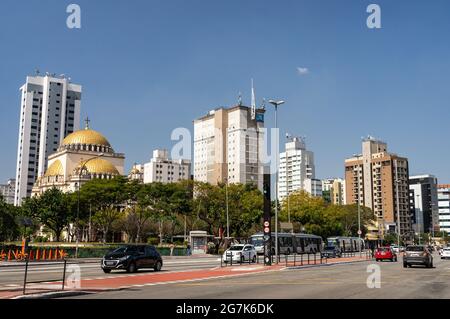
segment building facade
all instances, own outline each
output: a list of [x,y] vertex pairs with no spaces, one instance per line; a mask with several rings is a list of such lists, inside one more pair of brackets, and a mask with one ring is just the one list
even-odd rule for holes
[[[307,151],[304,138],[294,137],[285,144],[285,152],[280,152],[280,162],[278,180],[278,198],[282,200],[292,193],[299,190],[303,190],[307,191],[311,194],[318,194],[319,192],[317,189],[318,184],[317,181],[313,181],[315,178],[315,174],[314,155],[312,151]],[[320,189],[320,194],[322,193],[322,190]]]
[[47,169],[48,156],[57,151],[59,145],[67,135],[79,129],[81,96],[81,86],[70,82],[66,77],[45,76],[28,76],[25,83],[21,88],[21,106],[17,158],[15,196],[14,201],[15,205],[20,205],[23,198],[30,196],[37,177],[43,175]]
[[319,179],[306,179],[304,183],[304,190],[312,196],[315,197],[322,197],[323,195],[323,193],[322,188],[323,190],[322,181]]
[[56,153],[49,156],[48,163],[48,168],[44,174],[38,177],[32,190],[32,196],[37,196],[49,189],[54,187],[64,192],[73,192],[78,190],[83,184],[92,179],[110,179],[116,176],[124,175],[124,154],[115,152],[107,139],[100,133],[91,129],[87,126],[82,130],[76,131],[70,134],[63,140]]
[[337,205],[345,205],[346,203],[345,190],[345,180],[344,180],[340,178],[329,178],[331,179],[326,179],[322,180],[322,191],[324,195],[326,191],[329,195],[329,199],[330,203]]
[[6,184],[1,184],[0,187],[0,195],[2,196],[4,201],[9,204],[14,204],[15,188],[15,183],[16,185],[15,179],[9,179]]
[[400,228],[400,234],[406,239],[411,239],[413,235],[409,204],[409,172],[408,159],[388,152],[386,143],[376,140],[370,136],[362,141],[362,154],[354,156],[345,160],[345,179],[346,201],[347,204],[359,203],[359,205],[371,208],[374,214],[380,234],[397,232],[397,216],[399,216]]
[[[153,156],[150,162],[143,165],[143,182],[146,183],[158,182],[163,183],[172,183],[177,182],[181,180],[186,180],[190,179],[191,164],[191,160],[182,159],[174,160],[169,158],[168,150],[153,150]],[[135,166],[135,170],[138,167]]]
[[410,209],[412,218],[413,228],[416,233],[429,233],[434,234],[435,232],[439,232],[439,206],[438,208],[437,178],[432,175],[420,175],[416,176],[411,176],[409,179],[410,205]]
[[439,225],[440,231],[444,231],[450,234],[450,184],[440,184],[437,189],[438,195],[438,201]]
[[194,121],[194,180],[214,184],[226,182],[230,183],[255,184],[261,191],[263,183],[263,166],[261,160],[264,142],[264,109],[256,109],[253,114],[252,108],[240,105],[229,108],[219,108],[211,111],[206,115]]

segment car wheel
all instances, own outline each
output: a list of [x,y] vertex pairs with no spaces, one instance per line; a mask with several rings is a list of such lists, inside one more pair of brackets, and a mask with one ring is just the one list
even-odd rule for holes
[[109,273],[111,272],[111,269],[102,269],[104,273],[108,274]]
[[162,267],[162,265],[161,261],[157,261],[154,267],[154,271],[160,271]]
[[133,273],[137,271],[137,268],[134,262],[132,262],[132,264],[131,262],[127,268],[127,272],[129,273]]

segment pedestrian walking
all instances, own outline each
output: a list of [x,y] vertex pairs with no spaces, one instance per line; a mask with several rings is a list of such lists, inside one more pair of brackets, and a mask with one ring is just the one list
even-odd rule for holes
[[186,255],[189,256],[191,255],[191,247],[189,243],[187,246]]
[[170,256],[173,256],[174,247],[175,247],[173,243],[174,242],[172,242],[169,247],[170,249]]

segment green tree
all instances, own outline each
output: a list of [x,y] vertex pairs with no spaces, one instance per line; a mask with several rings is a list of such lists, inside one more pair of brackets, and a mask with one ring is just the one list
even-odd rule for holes
[[110,241],[111,237],[110,236],[114,223],[121,219],[123,216],[123,212],[112,206],[107,207],[103,207],[95,212],[95,213],[92,217],[92,221],[96,226],[103,234],[103,242]]
[[66,194],[55,188],[51,188],[39,196],[26,199],[23,205],[28,216],[36,218],[39,222],[54,233],[56,241],[60,241],[62,232],[68,225],[73,216],[71,216],[72,209],[71,208],[71,201],[68,194]]
[[16,219],[16,208],[12,205],[6,203],[0,194],[0,241],[11,241],[17,238],[19,234],[19,226]]

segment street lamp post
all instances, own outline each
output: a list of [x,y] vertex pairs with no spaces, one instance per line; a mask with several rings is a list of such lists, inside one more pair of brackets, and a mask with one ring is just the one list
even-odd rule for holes
[[228,196],[228,178],[226,178],[225,181],[226,199],[226,210],[227,228],[227,238],[230,238],[229,227],[229,213]]
[[359,175],[359,169],[357,172],[357,193],[358,195],[357,200],[357,204],[358,222],[358,230],[359,246],[359,250],[361,253],[361,233],[362,235],[361,226],[361,222],[360,203],[360,194]]
[[79,257],[78,256],[79,238],[79,222],[80,202],[80,185],[83,169],[85,169],[88,162],[104,155],[104,153],[101,153],[93,157],[82,163],[81,167],[79,169],[78,175],[77,190],[78,194],[77,199],[77,208],[76,229],[76,236],[77,238],[76,243],[75,258]]
[[275,250],[276,262],[278,265],[278,171],[279,167],[278,160],[279,155],[278,151],[279,145],[279,138],[278,129],[277,114],[278,106],[279,106],[285,103],[285,102],[281,100],[277,101],[273,100],[269,100],[269,103],[273,105],[275,109],[275,117],[276,141],[276,148],[275,148],[277,152],[276,157],[276,164],[275,191]]
[[394,160],[395,168],[395,175],[396,191],[396,195],[397,219],[397,237],[398,247],[400,250],[400,214],[399,195],[399,186],[398,167],[398,163],[396,159]]

